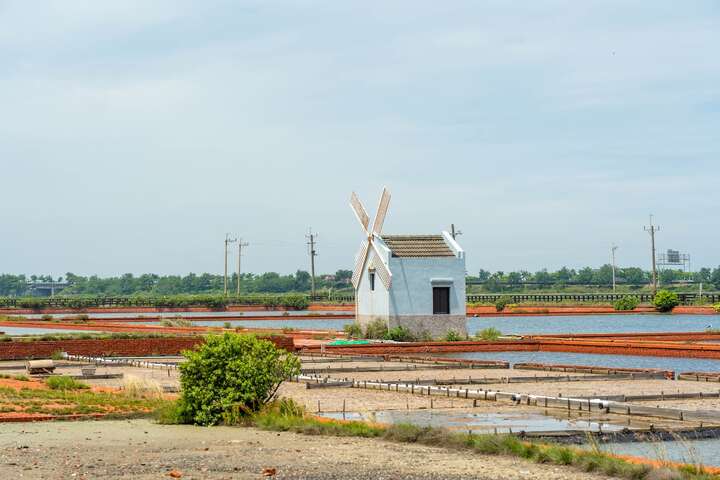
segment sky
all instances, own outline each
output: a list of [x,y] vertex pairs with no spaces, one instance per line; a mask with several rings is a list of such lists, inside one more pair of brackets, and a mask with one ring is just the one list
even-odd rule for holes
[[32,2],[0,0],[0,273],[90,274],[222,272],[224,234],[231,233],[249,243],[242,258],[244,272],[309,270],[306,237],[309,228],[318,233],[317,272],[350,269],[363,235],[347,201],[355,190],[372,216],[384,184],[393,192],[384,233],[438,233],[454,222],[461,231],[468,272],[594,266],[609,262],[610,244],[618,244],[618,264],[650,267],[649,235],[642,230],[652,212],[659,227],[658,251],[673,248],[690,254],[693,266],[719,266],[720,90],[720,3],[716,1],[390,1],[292,1],[74,0]]

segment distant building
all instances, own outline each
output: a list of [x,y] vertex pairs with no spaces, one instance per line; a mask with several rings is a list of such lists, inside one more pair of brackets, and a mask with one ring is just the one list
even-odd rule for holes
[[[372,255],[364,267],[356,289],[356,319],[363,327],[377,319],[384,321],[390,329],[402,325],[416,335],[427,335],[435,338],[444,336],[451,330],[463,336],[467,334],[466,317],[465,252],[447,231],[439,235],[375,235],[374,242],[380,255]],[[392,280],[388,288],[380,279],[378,270],[382,268],[381,263],[390,271]]]
[[390,192],[384,187],[372,227],[368,214],[355,193],[351,195],[350,204],[365,236],[357,255],[352,276],[356,302],[356,320],[363,327],[376,320],[384,322],[389,329],[402,326],[419,336],[441,337],[452,331],[466,337],[465,252],[447,231],[439,235],[382,235],[381,231],[389,206]]

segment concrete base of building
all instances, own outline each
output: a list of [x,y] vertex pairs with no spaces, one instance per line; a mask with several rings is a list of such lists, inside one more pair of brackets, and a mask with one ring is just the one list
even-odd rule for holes
[[467,337],[466,319],[466,315],[405,315],[397,316],[357,315],[357,321],[364,331],[368,324],[374,321],[379,320],[383,321],[390,329],[401,326],[407,329],[414,335],[420,338],[444,339],[449,332],[453,331],[458,334],[463,338]]

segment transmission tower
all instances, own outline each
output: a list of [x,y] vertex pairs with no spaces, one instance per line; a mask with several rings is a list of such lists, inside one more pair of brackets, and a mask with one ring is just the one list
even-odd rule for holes
[[653,216],[651,213],[650,218],[650,225],[643,229],[650,234],[651,240],[652,268],[652,284],[653,294],[657,294],[657,283],[658,279],[657,274],[656,255],[655,238],[655,233],[659,231],[661,227],[653,225]]
[[314,299],[315,295],[315,258],[317,255],[316,247],[317,239],[317,233],[313,233],[310,227],[308,235],[306,235],[307,240],[308,238],[307,244],[309,248],[308,252],[310,257],[311,267],[311,299]]

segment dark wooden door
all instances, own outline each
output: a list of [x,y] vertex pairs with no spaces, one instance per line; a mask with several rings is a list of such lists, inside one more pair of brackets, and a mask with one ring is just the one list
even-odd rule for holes
[[450,287],[433,287],[433,314],[450,314]]

